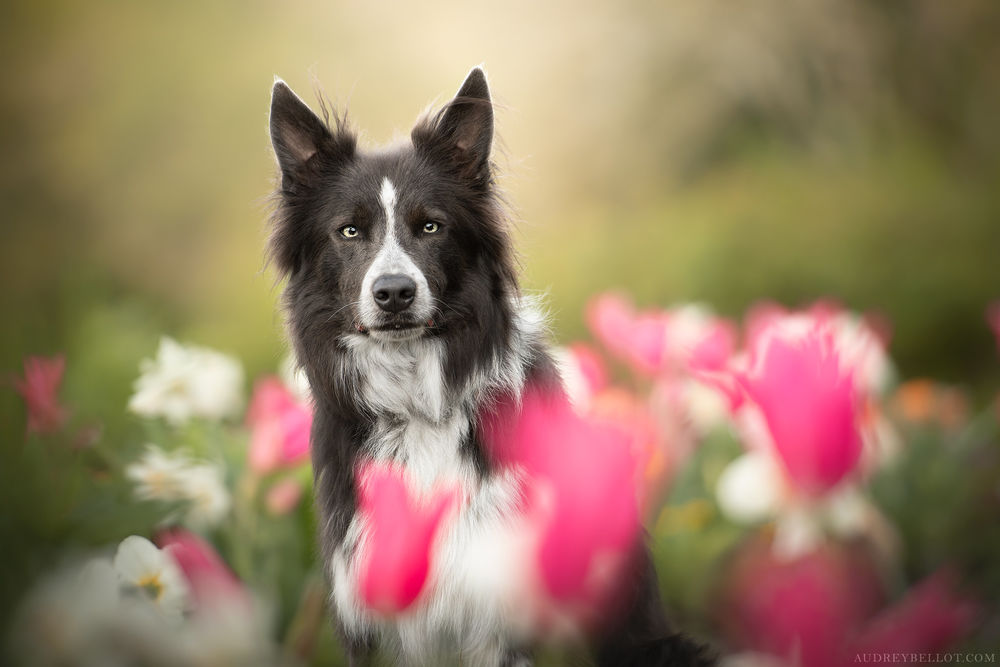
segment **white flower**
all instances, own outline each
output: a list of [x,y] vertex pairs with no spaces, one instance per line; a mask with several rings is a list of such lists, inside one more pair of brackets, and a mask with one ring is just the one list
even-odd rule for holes
[[186,456],[179,453],[169,454],[154,445],[147,445],[146,452],[138,462],[128,465],[125,469],[126,477],[136,483],[135,495],[142,500],[156,500],[170,502],[181,500],[183,496],[183,481],[190,462]]
[[177,621],[181,619],[189,601],[189,593],[186,581],[178,566],[167,552],[159,549],[147,539],[137,536],[130,536],[121,542],[114,558],[114,568],[122,583],[153,602],[167,618]]
[[12,648],[18,658],[18,664],[45,666],[65,664],[97,665],[104,654],[97,638],[103,628],[117,621],[119,606],[119,586],[117,576],[108,559],[95,559],[87,563],[64,568],[42,579],[31,591],[19,608],[11,631]]
[[725,516],[736,523],[753,523],[771,518],[779,511],[785,494],[785,483],[783,475],[772,455],[761,451],[750,451],[738,457],[728,464],[718,479],[716,487],[716,496],[720,509]]
[[184,522],[195,528],[203,528],[217,525],[227,514],[231,505],[230,495],[224,483],[221,466],[205,463],[189,467],[183,479],[182,492],[184,499],[189,501],[190,505]]
[[202,461],[195,462],[182,452],[167,453],[154,445],[148,445],[146,452],[140,460],[127,466],[125,473],[128,478],[136,483],[135,496],[141,500],[153,500],[165,502],[186,502],[183,523],[195,528],[205,528],[218,524],[227,514],[231,505],[231,498],[224,481],[224,473],[220,465]]
[[145,665],[150,667],[238,665],[252,667],[278,664],[278,648],[272,641],[271,617],[267,609],[249,597],[209,596],[185,615],[188,597],[186,581],[168,552],[158,549],[146,539],[132,536],[123,540],[114,559],[97,558],[83,564],[74,564],[42,579],[28,594],[14,616],[8,637],[14,664],[30,667]]
[[778,517],[776,523],[772,551],[776,558],[780,560],[790,561],[795,560],[815,550],[824,540],[824,535],[819,518],[813,508],[793,506],[784,510]]
[[269,608],[254,600],[228,596],[213,596],[199,601],[199,605],[184,625],[178,644],[184,655],[183,664],[195,667],[214,667],[220,665],[239,665],[243,667],[272,666],[281,663],[277,649],[272,641],[271,614]]
[[219,419],[234,416],[243,405],[243,370],[239,363],[231,357],[206,348],[182,345],[168,337],[163,337],[155,359],[144,359],[140,365],[141,374],[135,384],[135,392],[129,402],[129,410],[144,416],[162,416],[173,424],[181,424],[193,417]]

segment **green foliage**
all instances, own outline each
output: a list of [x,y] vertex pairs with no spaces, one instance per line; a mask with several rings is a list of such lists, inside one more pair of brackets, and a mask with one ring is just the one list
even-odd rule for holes
[[922,429],[913,428],[907,433],[905,454],[881,472],[872,482],[872,494],[899,532],[904,556],[903,567],[907,581],[917,580],[945,564],[960,571],[976,595],[986,600],[1000,600],[1000,571],[995,560],[1000,550],[1000,503],[997,496],[997,481],[1000,477],[1000,440],[995,412],[988,410],[958,432],[941,428]]
[[714,491],[718,477],[727,464],[742,451],[737,441],[728,433],[718,431],[702,443],[671,484],[667,501],[651,526],[651,545],[655,558],[663,599],[685,627],[707,632],[709,608],[725,557],[746,533],[746,529],[733,524],[722,516],[714,500]]

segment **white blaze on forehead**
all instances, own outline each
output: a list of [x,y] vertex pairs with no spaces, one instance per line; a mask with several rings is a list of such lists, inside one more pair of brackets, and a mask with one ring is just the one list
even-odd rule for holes
[[380,196],[380,202],[385,214],[387,229],[387,240],[389,236],[395,237],[395,217],[396,191],[392,183],[387,176],[382,181]]
[[362,285],[360,297],[362,321],[366,326],[374,324],[380,316],[380,310],[374,301],[371,289],[376,279],[382,275],[395,274],[403,275],[413,279],[417,286],[416,296],[411,309],[415,317],[422,320],[430,316],[432,307],[428,284],[423,273],[399,243],[397,236],[396,206],[397,202],[397,189],[388,177],[383,177],[379,196],[379,201],[384,213],[385,231],[379,251],[365,275]]
[[385,221],[385,231],[381,249],[373,264],[373,268],[382,263],[386,273],[397,273],[411,274],[401,269],[409,267],[402,266],[406,261],[412,266],[412,262],[399,245],[396,233],[396,226],[395,209],[397,197],[395,187],[387,176],[383,179],[379,197],[380,203],[383,209]]

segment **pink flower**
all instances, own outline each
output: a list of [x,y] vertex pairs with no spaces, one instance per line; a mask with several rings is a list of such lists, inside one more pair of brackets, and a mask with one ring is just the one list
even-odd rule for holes
[[156,539],[157,545],[169,553],[182,571],[198,604],[213,604],[221,598],[233,598],[244,600],[247,594],[243,586],[210,544],[195,534],[182,529],[161,532]]
[[303,494],[302,484],[296,479],[292,478],[288,478],[275,483],[268,491],[266,496],[265,503],[270,513],[279,516],[285,515],[291,512],[298,506]]
[[632,365],[637,371],[646,374],[653,374],[661,369],[666,360],[667,319],[665,312],[652,310],[636,313],[632,304],[623,296],[613,293],[605,293],[593,299],[587,307],[587,321],[592,331],[601,343],[616,356]]
[[595,336],[614,355],[630,364],[637,372],[648,375],[669,371],[679,372],[720,371],[726,367],[734,350],[736,338],[736,328],[731,322],[715,316],[704,307],[694,304],[683,305],[667,310],[651,309],[637,312],[628,299],[615,293],[607,293],[595,297],[587,307],[587,322]]
[[851,654],[868,653],[918,653],[942,651],[951,647],[971,630],[978,614],[975,603],[956,595],[954,577],[947,571],[939,571],[917,585],[897,604],[879,614],[864,630],[852,646]]
[[776,558],[768,541],[757,538],[743,546],[730,565],[719,604],[718,616],[731,642],[737,647],[771,654],[807,667],[838,667],[846,663],[844,657],[847,642],[880,607],[883,597],[875,565],[864,550],[831,546],[788,561]]
[[603,390],[608,384],[608,374],[603,362],[597,352],[590,346],[583,343],[575,343],[568,346],[568,351],[572,356],[584,380],[591,395]]
[[629,455],[638,472],[636,478],[636,493],[640,508],[649,508],[662,492],[676,464],[677,451],[666,446],[667,440],[661,430],[661,424],[655,419],[646,402],[630,392],[618,387],[609,387],[594,397],[584,419],[592,423],[603,424],[626,435]]
[[824,493],[837,484],[857,466],[862,443],[857,423],[861,404],[850,367],[846,369],[830,328],[820,323],[806,323],[799,327],[785,327],[778,323],[764,329],[756,338],[750,350],[750,370],[740,379],[749,398],[761,412],[774,447],[789,476],[799,489],[809,494]]
[[58,430],[63,424],[68,416],[68,410],[60,404],[57,394],[62,381],[65,368],[65,358],[61,356],[49,358],[35,356],[24,359],[24,377],[14,379],[15,390],[23,397],[27,411],[27,429],[29,433],[51,433]]
[[998,350],[1000,352],[1000,300],[992,302],[987,308],[986,315],[987,321],[996,339]]
[[832,334],[843,365],[851,369],[859,388],[868,394],[878,394],[886,388],[892,375],[891,363],[887,353],[887,347],[891,333],[891,326],[883,316],[873,313],[860,317],[831,301],[817,301],[806,309],[798,311],[789,311],[777,304],[770,302],[761,302],[752,307],[746,316],[746,331],[747,347],[751,350],[759,345],[761,336],[777,327],[787,331],[803,331],[816,327],[827,328]]
[[299,402],[277,377],[271,376],[260,379],[256,382],[247,415],[247,422],[251,428],[251,442],[249,452],[250,467],[257,473],[269,473],[281,467],[297,466],[309,457],[309,441],[312,422],[312,412],[309,406]]
[[367,539],[363,542],[359,572],[359,587],[361,599],[366,606],[379,613],[389,615],[404,611],[415,602],[424,588],[429,576],[433,543],[448,510],[455,505],[459,497],[456,490],[439,490],[425,501],[413,496],[401,471],[390,465],[371,461],[362,465],[357,474],[360,510],[367,520]]
[[582,417],[574,411],[563,394],[547,394],[538,388],[528,387],[519,404],[512,400],[503,401],[482,418],[481,432],[489,452],[499,465],[515,467],[526,474],[525,514],[532,530],[538,531],[536,566],[547,595],[556,603],[589,616],[605,608],[618,592],[617,570],[631,554],[640,531],[637,478],[640,474],[630,431],[619,424]]
[[736,343],[736,327],[732,322],[715,316],[705,307],[695,304],[686,304],[668,310],[668,352],[672,364],[675,369],[686,372],[718,372],[726,369],[734,352]]
[[743,546],[732,559],[718,603],[717,615],[731,643],[739,648],[764,652],[807,667],[846,667],[857,662],[858,654],[917,653],[947,650],[970,631],[978,613],[975,605],[955,593],[953,578],[946,572],[937,573],[912,588],[900,602],[883,609],[884,595],[877,567],[869,551],[862,547],[831,544],[790,561],[777,558],[767,540],[757,537]]

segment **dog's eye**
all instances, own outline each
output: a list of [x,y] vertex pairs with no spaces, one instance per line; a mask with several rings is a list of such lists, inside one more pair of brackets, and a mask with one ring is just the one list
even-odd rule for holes
[[346,225],[338,229],[338,231],[343,237],[348,238],[353,238],[358,236],[359,232],[357,227],[353,225]]
[[438,223],[432,221],[428,221],[424,223],[422,228],[423,232],[430,234],[436,233],[440,228]]

